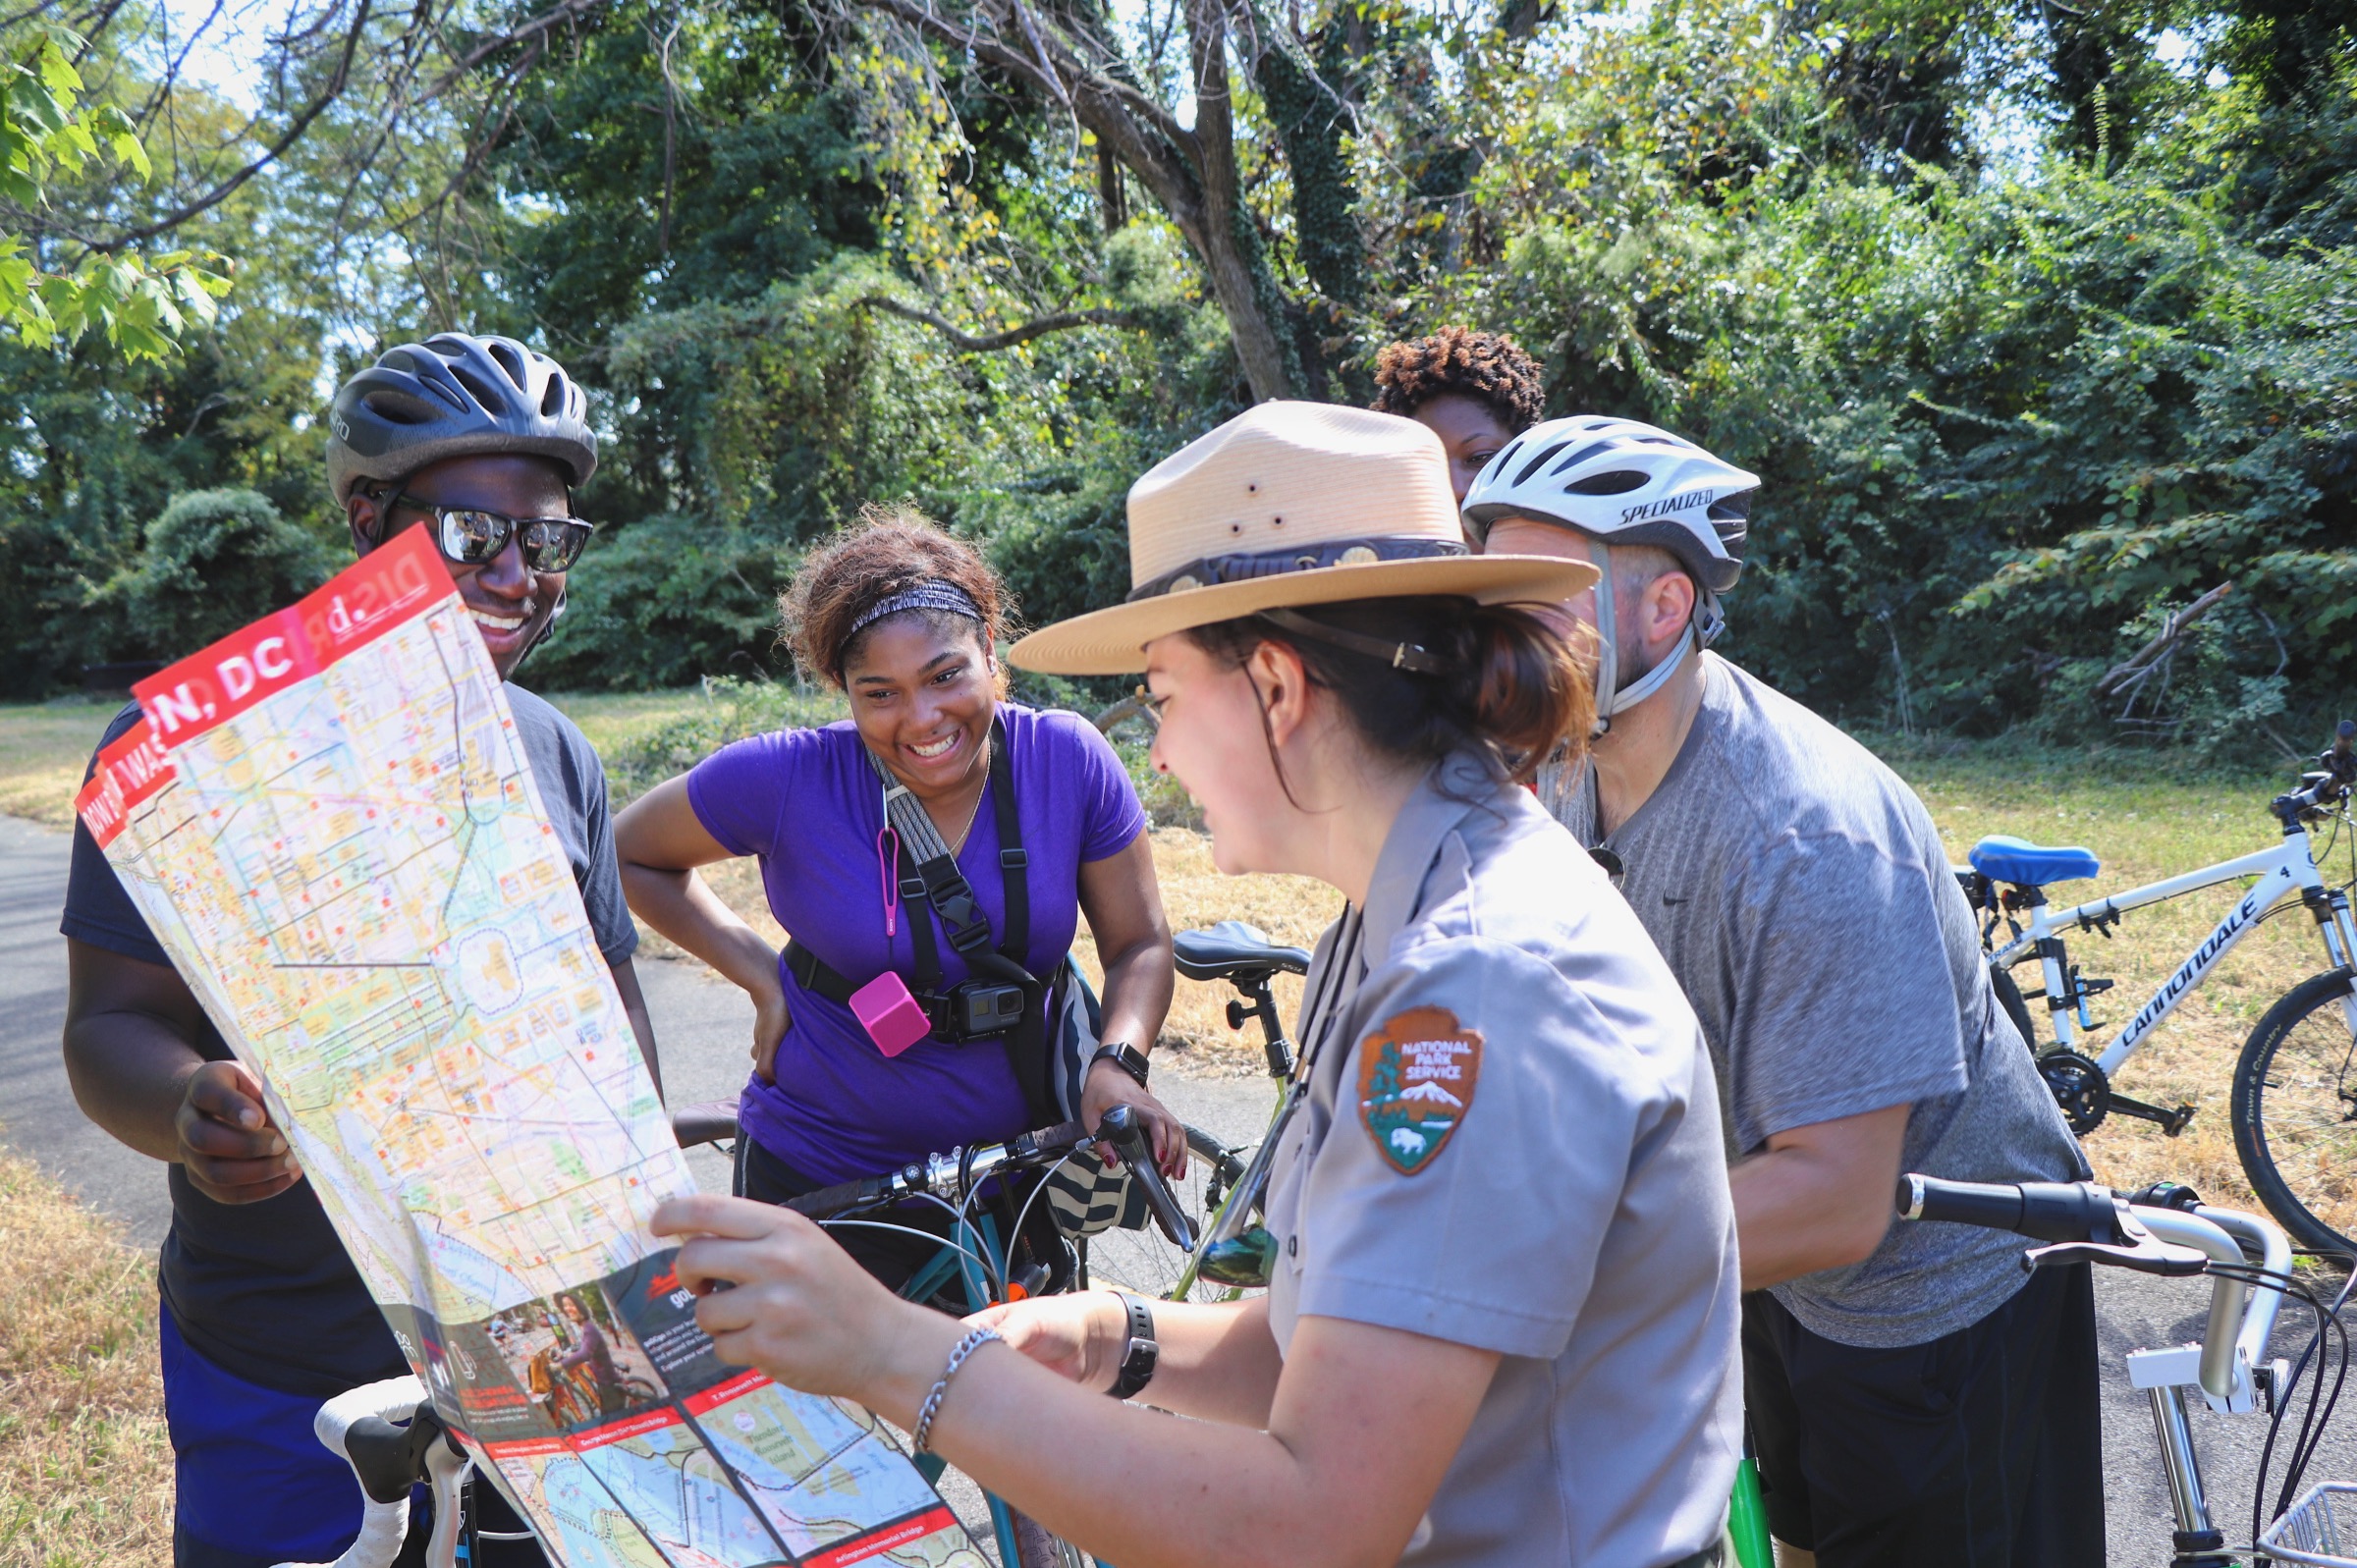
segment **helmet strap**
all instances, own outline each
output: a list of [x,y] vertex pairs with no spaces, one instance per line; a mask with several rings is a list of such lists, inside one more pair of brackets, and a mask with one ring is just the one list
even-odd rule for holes
[[1695,609],[1672,650],[1652,670],[1623,686],[1619,684],[1615,633],[1617,629],[1610,546],[1590,535],[1592,558],[1601,572],[1597,586],[1598,648],[1595,720],[1590,738],[1600,737],[1610,731],[1612,719],[1636,707],[1660,690],[1672,676],[1690,653],[1709,645],[1724,628],[1725,622],[1716,595],[1699,590]]

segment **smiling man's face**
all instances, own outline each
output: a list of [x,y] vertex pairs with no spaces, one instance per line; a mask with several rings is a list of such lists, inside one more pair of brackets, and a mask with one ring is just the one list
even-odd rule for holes
[[[565,516],[571,509],[562,467],[552,460],[522,455],[480,455],[448,459],[412,473],[397,489],[403,500],[356,493],[349,514],[356,550],[362,555],[418,521],[433,524],[432,514],[421,505],[483,510],[516,518]],[[568,574],[532,571],[524,564],[520,544],[512,537],[496,558],[476,565],[443,559],[502,678],[508,678],[556,612]]]

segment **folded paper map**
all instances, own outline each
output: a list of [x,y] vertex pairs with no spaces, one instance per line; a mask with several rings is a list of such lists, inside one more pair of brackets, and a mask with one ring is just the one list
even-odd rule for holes
[[259,1076],[271,1111],[439,1412],[568,1568],[740,1568],[865,1563],[979,1568],[983,1559],[938,1496],[868,1413],[720,1363],[647,1220],[662,1199],[694,1190],[526,761],[499,677],[427,534],[412,528],[294,605],[169,668],[136,688],[147,722],[105,750],[76,806],[150,926],[238,1057]]

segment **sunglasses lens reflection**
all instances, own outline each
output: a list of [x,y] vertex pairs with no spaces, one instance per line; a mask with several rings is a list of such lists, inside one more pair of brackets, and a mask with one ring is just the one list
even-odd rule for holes
[[449,510],[441,513],[444,554],[461,563],[477,564],[494,559],[505,546],[510,534],[509,520],[498,514],[468,510]]
[[521,545],[526,559],[535,570],[553,572],[568,569],[578,557],[590,530],[576,522],[540,519],[523,524],[521,531]]

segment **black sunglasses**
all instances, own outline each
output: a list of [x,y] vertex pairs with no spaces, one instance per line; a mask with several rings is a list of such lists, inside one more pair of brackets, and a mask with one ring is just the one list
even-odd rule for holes
[[428,513],[435,518],[437,545],[443,555],[454,564],[480,565],[497,559],[512,538],[518,540],[526,566],[535,572],[555,573],[566,571],[577,561],[596,525],[576,517],[513,517],[483,509],[445,507],[398,491],[387,504],[389,508],[407,505]]

